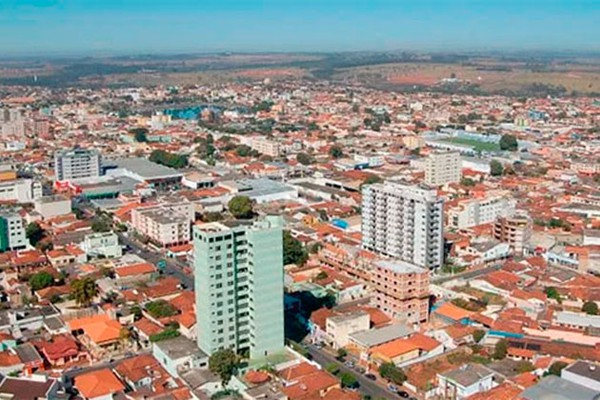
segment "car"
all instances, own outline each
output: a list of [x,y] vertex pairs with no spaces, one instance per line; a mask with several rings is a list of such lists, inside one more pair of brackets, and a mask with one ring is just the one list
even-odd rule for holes
[[363,374],[366,372],[365,368],[364,368],[360,366],[356,366],[355,369],[358,373]]
[[403,398],[408,398],[410,395],[405,391],[400,391],[399,390],[398,395]]
[[399,392],[398,391],[398,388],[394,385],[392,384],[388,384],[387,389],[392,392],[395,393]]
[[376,379],[377,379],[375,375],[370,373],[368,373],[364,375],[367,379],[374,381],[376,381]]
[[317,342],[315,345],[316,348],[318,349],[322,349],[324,346],[325,345],[321,342]]
[[354,368],[355,365],[353,361],[347,361],[343,364],[348,368]]

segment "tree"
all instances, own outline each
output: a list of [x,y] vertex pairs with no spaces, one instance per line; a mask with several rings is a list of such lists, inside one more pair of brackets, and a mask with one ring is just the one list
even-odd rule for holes
[[309,154],[305,153],[298,153],[296,156],[296,160],[301,164],[305,165],[309,165],[315,162],[314,161],[314,160]]
[[473,333],[472,335],[475,342],[478,343],[482,340],[486,333],[484,330],[480,329],[476,329]]
[[246,196],[235,196],[230,200],[228,204],[228,208],[230,212],[235,218],[242,219],[249,219],[254,215],[252,202],[250,198]]
[[329,150],[329,152],[328,152],[330,156],[336,159],[340,158],[344,156],[344,154],[342,150],[339,146],[332,146]]
[[561,376],[561,371],[569,365],[566,362],[558,361],[552,364],[549,369],[547,373],[549,375]]
[[161,318],[173,316],[177,314],[178,310],[172,305],[168,301],[162,300],[157,300],[149,303],[145,305],[146,310],[155,318]]
[[598,305],[593,301],[588,301],[584,303],[582,307],[582,311],[589,315],[598,315]]
[[221,349],[212,354],[209,359],[209,370],[219,376],[223,387],[227,386],[232,376],[236,373],[238,365],[238,356],[232,349]]
[[531,372],[531,371],[535,370],[535,366],[530,362],[526,360],[522,360],[517,363],[517,364],[515,368],[515,371],[520,374],[527,372]]
[[147,137],[148,131],[148,129],[141,127],[137,127],[139,128],[134,128],[129,131],[130,133],[134,134],[134,138],[136,142],[146,142],[148,141]]
[[40,272],[33,275],[29,278],[29,284],[32,290],[36,291],[48,287],[52,286],[54,283],[54,277],[49,273],[45,271]]
[[330,373],[334,375],[336,375],[338,374],[340,370],[339,366],[335,363],[331,362],[333,363],[329,363],[325,366],[325,370]]
[[546,287],[545,289],[545,293],[547,296],[547,297],[555,300],[559,303],[562,303],[562,299],[560,294],[559,293],[556,288],[552,287]]
[[346,357],[348,353],[347,352],[344,348],[339,348],[337,351],[337,358],[338,360],[342,360]]
[[32,246],[34,246],[43,238],[44,234],[44,232],[40,225],[35,222],[31,222],[33,223],[28,224],[26,228],[26,236],[27,238],[30,242]]
[[354,375],[354,374],[347,372],[343,372],[340,376],[342,387],[347,388],[357,388],[359,385],[358,381]]
[[208,212],[203,214],[201,218],[203,222],[213,222],[220,221],[224,218],[222,214],[218,212]]
[[492,160],[490,163],[490,172],[492,176],[501,176],[503,173],[504,169],[502,165],[499,161],[495,160]]
[[92,300],[97,294],[97,288],[94,280],[90,277],[85,277],[85,278],[74,280],[71,284],[71,293],[78,305],[89,306]]
[[188,161],[187,156],[168,152],[164,150],[154,150],[151,154],[149,158],[150,161],[169,167],[174,168],[183,168],[187,166]]
[[294,238],[289,231],[285,230],[283,233],[283,257],[284,265],[293,264],[299,265],[303,265],[308,259],[308,255],[301,242]]
[[462,178],[460,182],[463,186],[471,187],[475,186],[476,182],[472,179],[467,177],[463,178]]
[[496,343],[493,354],[493,358],[498,360],[503,359],[506,357],[508,349],[508,343],[506,339],[501,339]]
[[378,183],[382,182],[382,180],[379,176],[375,175],[369,175],[362,183],[360,187],[362,188],[367,185]]
[[249,146],[245,145],[240,145],[236,147],[236,154],[241,157],[246,157],[250,155],[252,150]]
[[518,150],[518,143],[516,137],[513,135],[508,134],[504,134],[501,138],[499,144],[501,150],[515,151]]
[[405,382],[407,378],[403,370],[399,368],[392,362],[388,362],[380,365],[379,369],[379,373],[381,377],[395,383],[396,384],[401,385]]
[[93,219],[92,223],[91,228],[94,232],[107,232],[111,231],[112,227],[112,222],[109,217],[102,216],[98,216]]

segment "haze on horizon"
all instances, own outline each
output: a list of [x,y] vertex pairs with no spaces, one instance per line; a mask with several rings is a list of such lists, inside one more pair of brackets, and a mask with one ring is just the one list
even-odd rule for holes
[[0,56],[66,54],[122,54],[227,51],[240,52],[269,51],[285,52],[310,51],[396,50],[547,50],[600,51],[600,4],[594,0],[411,0],[267,0],[261,1],[199,0],[1,0],[0,8]]

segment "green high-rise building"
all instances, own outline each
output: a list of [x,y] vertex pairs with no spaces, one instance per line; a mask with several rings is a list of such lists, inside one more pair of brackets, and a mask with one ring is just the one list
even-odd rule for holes
[[232,221],[208,223],[194,227],[194,247],[195,281],[198,345],[204,352],[211,354],[219,349],[230,348],[240,353],[248,352],[251,359],[257,359],[281,352],[284,348],[283,271],[282,217],[268,216],[254,221]]

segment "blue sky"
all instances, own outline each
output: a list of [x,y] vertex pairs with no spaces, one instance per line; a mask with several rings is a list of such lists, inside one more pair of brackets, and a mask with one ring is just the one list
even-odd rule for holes
[[228,51],[335,51],[358,50],[470,50],[511,49],[600,50],[600,0],[267,0],[261,1],[217,0],[0,0],[0,55],[27,54],[58,54],[141,53]]

